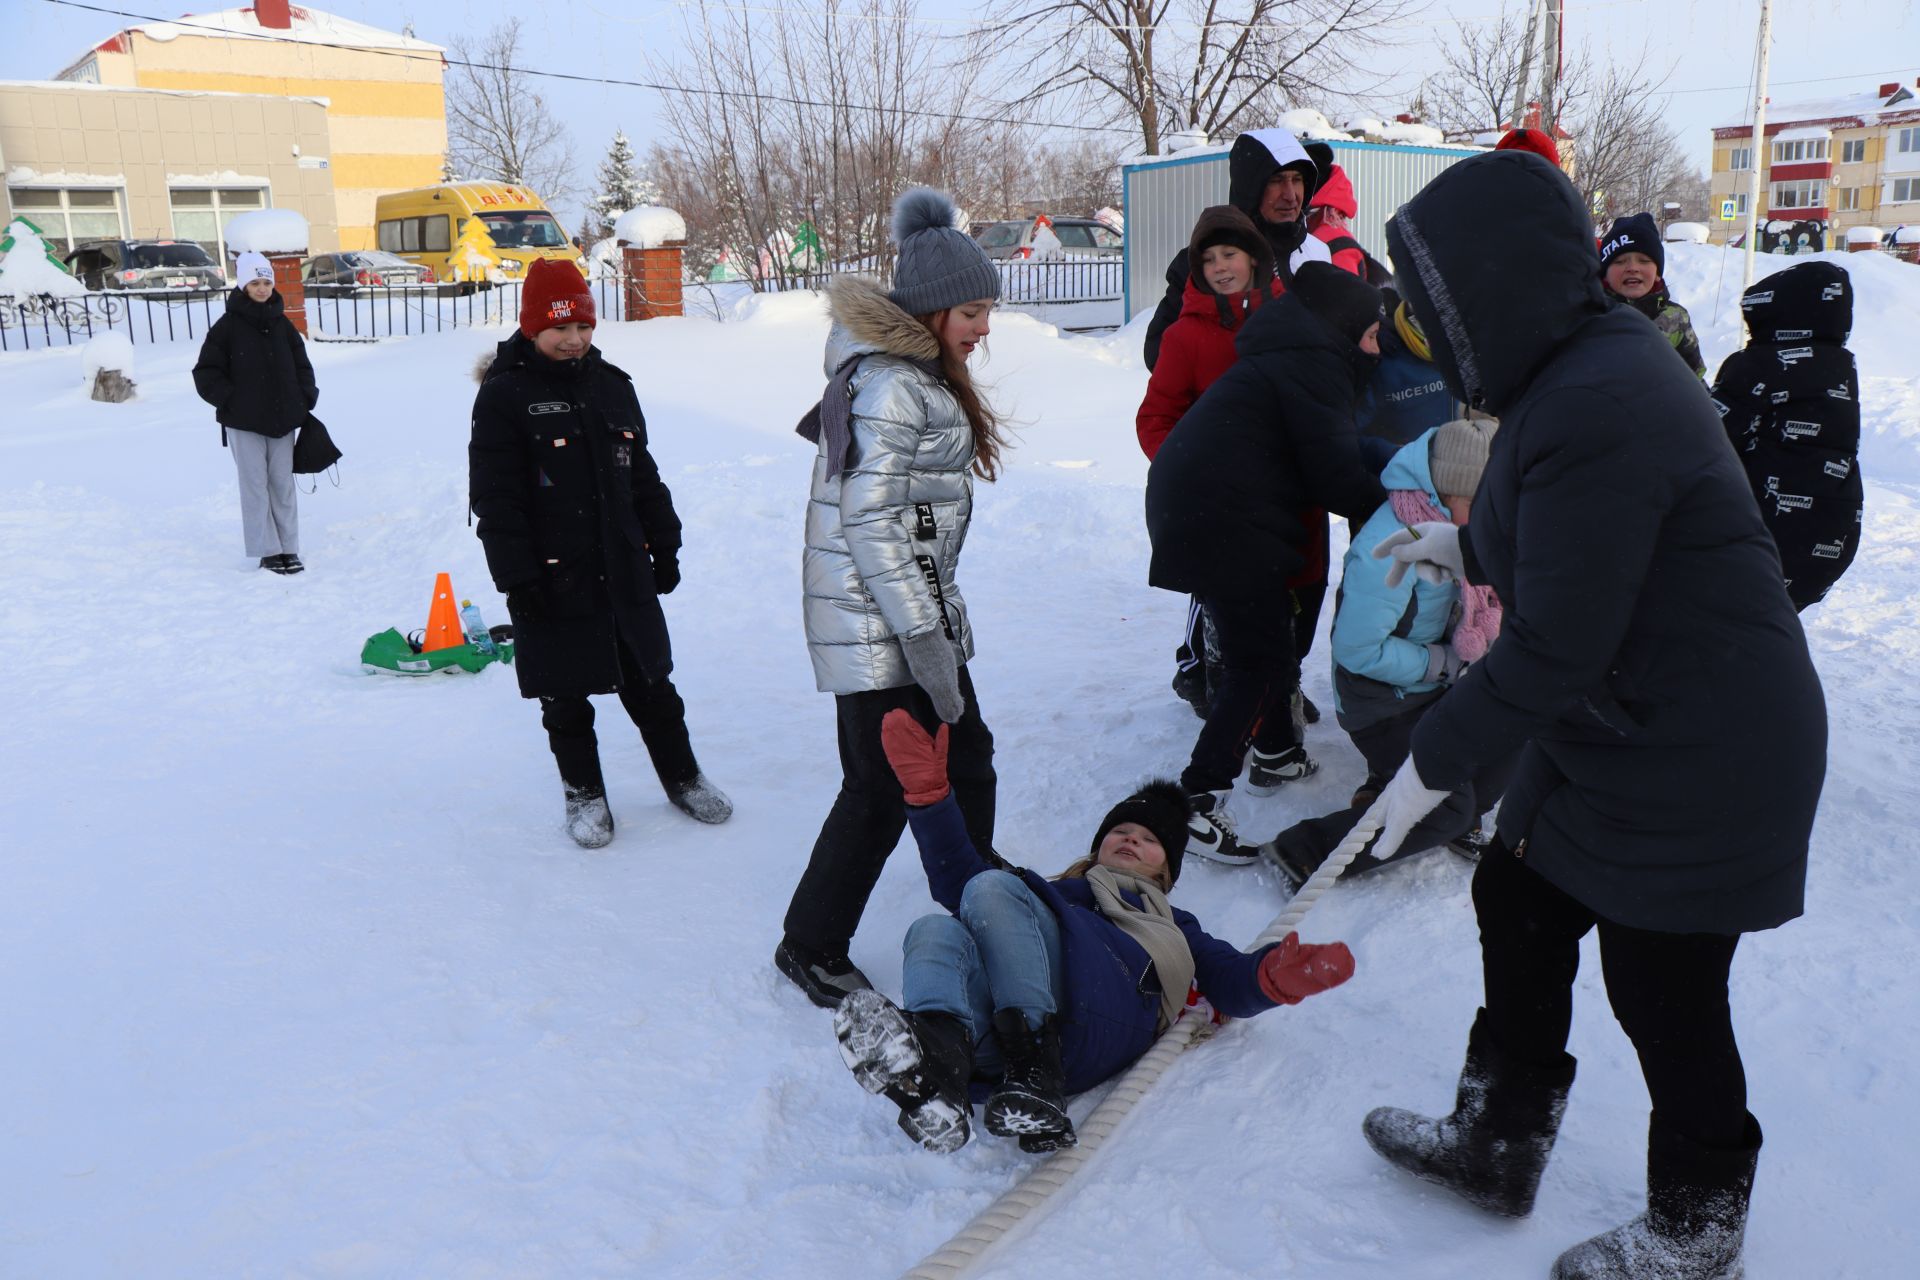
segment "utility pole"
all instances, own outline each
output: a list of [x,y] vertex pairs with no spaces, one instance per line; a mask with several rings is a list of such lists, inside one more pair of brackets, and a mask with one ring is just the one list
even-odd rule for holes
[[1524,127],[1532,76],[1532,66],[1541,8],[1557,3],[1562,0],[1534,0],[1528,19],[1523,47],[1522,59],[1515,85],[1515,94],[1510,127],[1516,128]]
[[1765,133],[1765,124],[1770,48],[1770,0],[1761,0],[1758,40],[1757,92],[1755,102],[1748,188],[1749,203],[1746,227],[1743,287],[1751,286],[1754,278],[1758,231],[1758,209],[1762,169],[1767,156]]
[[1562,38],[1561,25],[1563,0],[1545,0],[1545,36],[1543,44],[1542,88],[1540,96],[1542,111],[1541,127],[1550,137],[1555,136],[1558,112],[1558,82],[1562,68]]

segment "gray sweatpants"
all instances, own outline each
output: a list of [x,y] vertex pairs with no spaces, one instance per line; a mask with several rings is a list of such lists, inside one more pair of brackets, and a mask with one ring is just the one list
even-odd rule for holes
[[296,490],[292,469],[294,433],[273,439],[253,432],[229,428],[225,435],[238,473],[246,555],[257,558],[298,553]]

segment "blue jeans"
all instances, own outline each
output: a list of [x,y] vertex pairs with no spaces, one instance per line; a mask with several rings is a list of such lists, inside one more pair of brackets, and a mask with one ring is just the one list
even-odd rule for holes
[[910,1011],[947,1013],[967,1021],[974,1036],[976,1064],[991,1075],[1004,1065],[992,1035],[992,1016],[997,1010],[1018,1009],[1033,1026],[1057,1011],[1063,999],[1060,926],[1051,909],[1014,873],[990,869],[977,874],[964,885],[957,913],[923,916],[909,928],[904,944],[903,1002]]

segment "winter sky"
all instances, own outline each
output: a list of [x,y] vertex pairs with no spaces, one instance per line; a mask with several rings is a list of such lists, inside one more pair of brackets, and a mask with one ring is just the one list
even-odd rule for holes
[[[1628,62],[1642,60],[1667,77],[1672,121],[1691,158],[1704,169],[1710,150],[1710,128],[1741,116],[1748,98],[1759,0],[1601,0],[1566,6],[1565,35],[1569,49],[1586,40]],[[390,30],[411,22],[417,36],[442,45],[517,15],[522,17],[525,66],[580,75],[645,80],[647,51],[671,54],[680,47],[683,6],[673,0],[557,0],[531,9],[521,0],[326,0],[319,8]],[[1773,103],[1870,91],[1885,81],[1913,82],[1920,73],[1920,9],[1904,0],[1853,0],[1844,6],[1784,0],[1774,5]],[[129,20],[42,0],[8,0],[7,40],[0,43],[0,79],[48,78]],[[648,89],[546,79],[541,90],[569,122],[583,177],[591,173],[616,126],[625,128],[642,154],[658,119],[658,96]],[[1414,9],[1398,32],[1399,46],[1379,55],[1376,68],[1395,88],[1354,108],[1385,116],[1400,109],[1421,77],[1436,69],[1435,43],[1457,25],[1496,18],[1503,0],[1413,0]],[[924,0],[921,19],[930,35],[954,31],[983,18],[985,3]],[[214,0],[187,7],[178,0],[85,0],[89,4],[158,18],[228,7]],[[819,0],[737,0],[772,18],[782,9],[817,5]]]

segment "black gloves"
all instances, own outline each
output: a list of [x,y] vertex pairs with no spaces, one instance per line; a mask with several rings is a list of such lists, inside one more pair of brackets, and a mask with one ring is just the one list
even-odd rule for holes
[[681,581],[681,574],[677,561],[677,548],[666,548],[655,550],[649,550],[657,592],[660,596],[672,593]]

